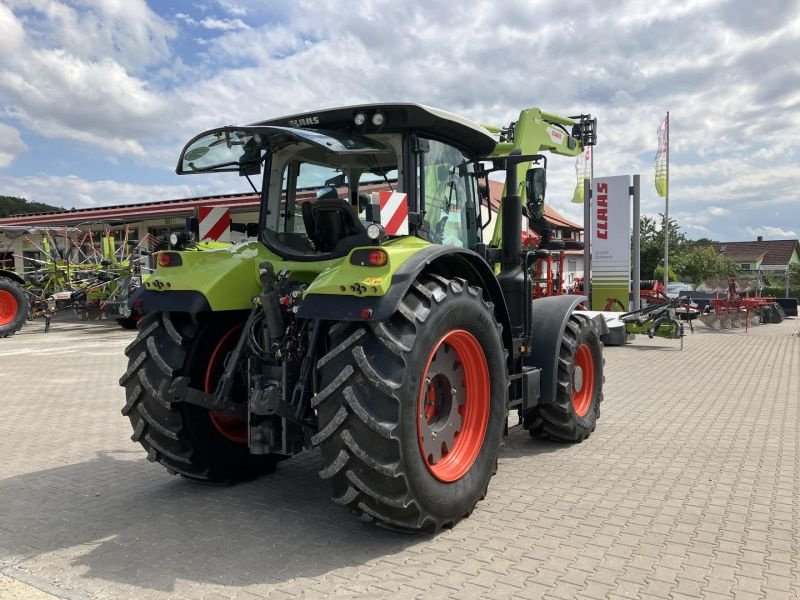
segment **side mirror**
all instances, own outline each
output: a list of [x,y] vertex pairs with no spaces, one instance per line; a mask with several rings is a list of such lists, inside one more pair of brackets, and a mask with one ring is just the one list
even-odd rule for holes
[[346,176],[343,172],[337,175],[326,180],[323,185],[327,186],[337,188],[346,186],[347,182]]
[[[535,209],[543,206],[545,198],[546,184],[546,169],[542,167],[531,167],[526,173],[526,189],[527,201],[529,208],[533,207]],[[533,210],[534,213],[539,211]]]

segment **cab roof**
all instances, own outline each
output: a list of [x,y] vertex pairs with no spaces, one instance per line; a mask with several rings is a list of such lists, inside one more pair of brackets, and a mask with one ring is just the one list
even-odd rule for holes
[[[275,125],[289,127],[328,130],[351,130],[366,133],[379,132],[397,132],[410,129],[414,129],[455,143],[482,156],[488,155],[496,146],[497,140],[490,132],[479,124],[446,111],[414,103],[376,103],[326,109],[290,115],[258,122],[251,125]],[[372,116],[378,112],[384,115],[385,123],[379,127],[372,125]],[[366,119],[363,126],[355,126],[354,119],[357,113],[364,113]]]

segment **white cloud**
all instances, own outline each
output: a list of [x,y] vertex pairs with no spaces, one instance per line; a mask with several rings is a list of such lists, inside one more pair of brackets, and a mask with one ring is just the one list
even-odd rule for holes
[[212,30],[233,31],[237,31],[249,29],[249,26],[240,19],[236,18],[232,19],[225,18],[221,19],[210,17],[206,17],[199,22],[204,28]]
[[27,148],[22,140],[18,130],[4,123],[0,123],[0,167],[8,167],[20,153],[24,152]]
[[796,239],[798,235],[794,230],[787,230],[780,227],[770,226],[763,226],[761,227],[748,227],[747,231],[752,236],[756,236],[760,235],[765,237],[774,238],[792,238]]
[[730,210],[720,207],[714,206],[710,206],[707,210],[708,213],[714,216],[725,216],[730,215]]
[[[795,57],[800,46],[800,19],[796,3],[773,3],[762,9],[742,0],[690,0],[676,7],[667,0],[617,2],[578,0],[567,14],[558,0],[509,0],[500,11],[490,4],[469,0],[456,11],[445,1],[364,0],[357,2],[218,0],[197,6],[196,13],[176,13],[173,20],[212,29],[196,54],[183,54],[180,66],[170,47],[177,32],[141,0],[8,0],[0,7],[0,106],[24,126],[53,137],[80,140],[117,155],[156,155],[161,162],[177,154],[179,144],[198,130],[220,124],[249,122],[283,114],[349,103],[404,100],[440,106],[482,122],[506,124],[526,105],[562,113],[591,112],[600,118],[595,174],[642,173],[642,210],[652,213],[663,209],[663,199],[656,197],[651,180],[656,130],[666,110],[672,111],[671,213],[685,217],[684,227],[735,240],[764,219],[765,208],[782,210],[781,229],[800,231],[800,216],[789,208],[797,201],[796,182],[800,176],[800,74]],[[550,162],[548,200],[568,215],[580,218],[580,208],[568,204],[574,184],[573,160],[555,156]]]
[[176,33],[173,27],[150,9],[145,0],[76,0],[70,4],[57,0],[8,0],[9,7],[31,11],[25,18],[26,28],[32,32],[37,47],[61,50],[84,61],[90,61],[110,58],[132,72],[143,73],[148,66],[170,59],[169,43]]
[[185,22],[188,24],[192,25],[196,25],[197,21],[192,17],[188,14],[179,12],[175,14],[175,17],[180,20]]
[[228,13],[235,16],[240,17],[247,16],[248,12],[247,8],[239,4],[233,3],[227,0],[218,0],[219,6]]
[[25,36],[23,25],[9,8],[0,3],[0,56],[17,51],[22,44]]
[[13,65],[17,68],[0,72],[0,91],[5,99],[6,111],[21,121],[23,125],[45,137],[71,139],[89,143],[116,154],[145,155],[140,138],[149,135],[157,135],[171,118],[172,109],[166,97],[150,90],[147,83],[128,74],[122,66],[111,59],[89,62],[84,61],[61,50],[35,50]]

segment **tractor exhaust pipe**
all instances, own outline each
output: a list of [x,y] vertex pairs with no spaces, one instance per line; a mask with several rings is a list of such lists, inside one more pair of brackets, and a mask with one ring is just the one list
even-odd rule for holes
[[518,160],[515,158],[521,155],[521,151],[517,149],[510,153],[507,159],[506,180],[506,195],[503,199],[502,206],[502,249],[501,260],[503,273],[519,267],[519,262],[521,251],[522,212],[522,200],[517,191],[518,184],[517,171]]
[[530,321],[530,296],[527,277],[520,264],[521,250],[521,229],[522,225],[521,198],[517,191],[517,166],[520,161],[521,150],[516,149],[507,157],[506,170],[506,194],[502,202],[502,231],[501,270],[498,280],[508,307],[513,337],[520,337],[527,334]]

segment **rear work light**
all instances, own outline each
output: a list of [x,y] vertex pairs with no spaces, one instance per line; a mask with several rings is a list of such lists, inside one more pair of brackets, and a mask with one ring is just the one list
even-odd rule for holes
[[158,253],[157,262],[158,266],[163,267],[174,267],[182,265],[182,260],[180,254],[173,252],[162,252],[164,251]]
[[385,266],[388,262],[388,255],[383,249],[363,249],[354,251],[351,256],[350,263],[354,265],[363,266],[372,266],[376,267]]

